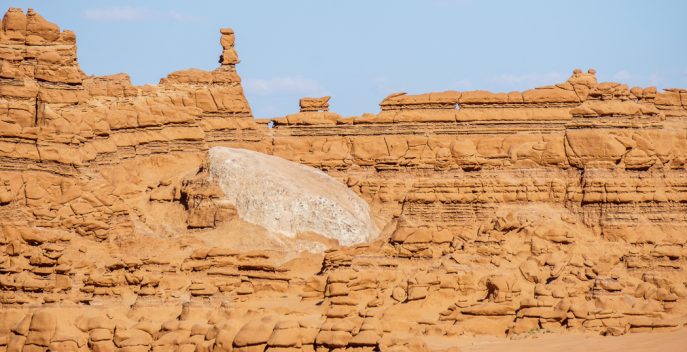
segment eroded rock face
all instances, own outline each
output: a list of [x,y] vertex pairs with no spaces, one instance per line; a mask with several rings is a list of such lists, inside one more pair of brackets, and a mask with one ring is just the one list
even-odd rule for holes
[[271,231],[294,238],[298,233],[313,232],[338,241],[342,245],[348,246],[367,242],[375,238],[378,232],[371,215],[368,204],[346,186],[317,169],[288,161],[281,158],[243,149],[219,147],[209,149],[209,174],[222,188],[226,201],[236,207],[239,215],[243,220],[260,225]]
[[[631,88],[621,83],[597,82],[595,71],[575,70],[566,82],[519,92],[454,91],[413,95],[394,93],[383,99],[380,112],[345,118],[328,110],[328,97],[302,99],[300,112],[270,120],[253,120],[235,66],[238,62],[233,30],[220,30],[221,65],[213,71],[191,69],[171,73],[157,85],[133,86],[126,74],[98,77],[86,76],[77,65],[75,34],[46,21],[35,12],[9,9],[0,29],[0,350],[101,350],[294,351],[299,350],[426,351],[437,338],[454,347],[461,335],[480,334],[511,336],[541,332],[590,332],[608,335],[681,329],[687,322],[687,89]],[[372,242],[332,249],[316,255],[281,245],[265,228],[240,220],[242,202],[255,202],[268,209],[279,204],[281,190],[243,194],[236,207],[223,200],[240,195],[243,187],[223,187],[208,169],[208,149],[218,146],[263,152],[244,167],[268,175],[254,181],[236,173],[251,187],[280,177],[268,154],[322,170],[367,202],[382,232]],[[326,212],[337,207],[349,217],[358,211],[347,191],[318,190],[337,201]],[[343,222],[337,217],[320,234],[335,238]],[[289,234],[299,231],[295,221],[270,224]],[[311,188],[310,175],[287,180]],[[312,233],[298,233],[293,242],[314,238]],[[302,195],[289,188],[294,200]]]

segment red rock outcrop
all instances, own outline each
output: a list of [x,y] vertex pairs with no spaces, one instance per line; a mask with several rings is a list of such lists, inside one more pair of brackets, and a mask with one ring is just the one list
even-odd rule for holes
[[[10,9],[3,19],[0,34],[0,350],[195,350],[199,351],[378,350],[430,350],[427,338],[455,339],[464,334],[516,335],[548,331],[598,332],[607,335],[677,329],[687,324],[687,89],[631,88],[620,83],[597,82],[595,71],[575,71],[565,83],[518,92],[455,91],[414,95],[395,93],[382,100],[380,113],[345,118],[329,110],[329,97],[302,99],[299,112],[267,121],[254,120],[235,67],[238,62],[232,29],[221,29],[221,65],[211,72],[193,69],[171,73],[157,85],[133,86],[125,73],[103,77],[85,76],[77,63],[75,34],[60,29],[31,10]],[[295,253],[266,247],[265,230],[240,222],[234,208],[220,201],[224,195],[203,169],[208,148],[215,146],[247,148],[315,167],[340,180],[370,203],[382,234],[370,244],[333,248],[323,254]]]

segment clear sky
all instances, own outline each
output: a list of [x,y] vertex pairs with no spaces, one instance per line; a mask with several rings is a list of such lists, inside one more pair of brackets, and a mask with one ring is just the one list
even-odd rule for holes
[[345,116],[378,111],[378,103],[391,92],[421,93],[433,91],[485,89],[495,91],[520,90],[564,81],[574,68],[595,68],[601,81],[620,81],[632,86],[687,87],[687,0],[654,0],[500,1],[461,0],[389,1],[359,0],[337,1],[86,1],[42,1],[2,0],[2,12],[8,7],[34,8],[47,19],[76,32],[81,67],[87,74],[104,75],[122,72],[129,73],[135,84],[155,83],[172,71],[188,68],[215,69],[220,52],[219,27],[234,27],[237,38],[236,46],[241,62],[238,67],[248,99],[257,117],[273,117],[297,111],[299,97],[331,95],[331,109]]

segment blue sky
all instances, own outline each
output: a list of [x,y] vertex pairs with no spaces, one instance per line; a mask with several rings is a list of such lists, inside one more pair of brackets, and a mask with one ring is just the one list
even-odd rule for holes
[[273,117],[298,111],[299,97],[331,95],[331,109],[345,116],[378,111],[378,103],[391,92],[421,93],[433,91],[485,89],[495,91],[520,90],[564,81],[574,68],[595,68],[601,81],[621,81],[632,86],[687,87],[687,1],[619,1],[615,0],[539,1],[420,0],[414,1],[282,1],[31,1],[3,1],[4,7],[34,8],[47,19],[76,32],[81,67],[88,74],[102,75],[124,72],[129,73],[135,84],[155,83],[172,71],[188,68],[215,69],[220,52],[219,27],[232,26],[237,36],[236,46],[241,62],[238,67],[248,99],[257,117]]

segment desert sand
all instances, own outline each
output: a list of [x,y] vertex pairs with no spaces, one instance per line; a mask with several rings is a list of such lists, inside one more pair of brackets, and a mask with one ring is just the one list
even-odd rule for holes
[[683,329],[671,332],[641,333],[610,337],[595,335],[565,334],[558,334],[544,335],[533,339],[513,340],[480,337],[473,340],[464,340],[461,344],[461,351],[472,352],[495,352],[500,351],[523,352],[566,351],[592,351],[607,352],[624,351],[631,352],[654,351],[675,352],[684,351],[687,341],[687,332]]

